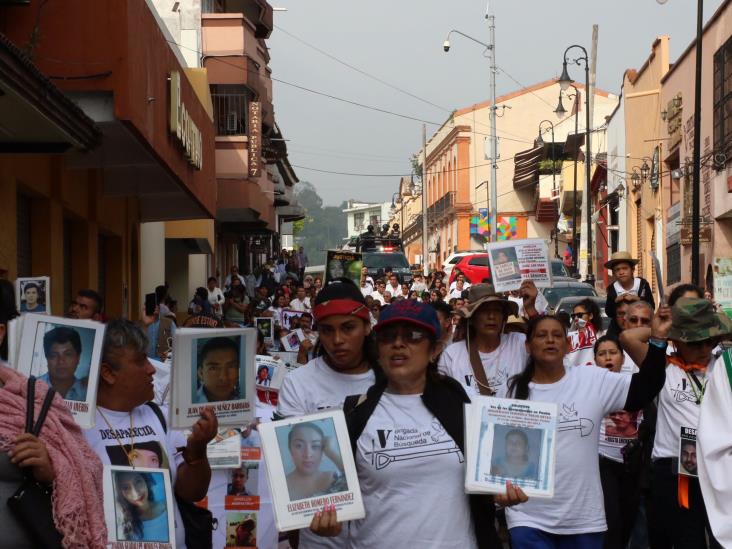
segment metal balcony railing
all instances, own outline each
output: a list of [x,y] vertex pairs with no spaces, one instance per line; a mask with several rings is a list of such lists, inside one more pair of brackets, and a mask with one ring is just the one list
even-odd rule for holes
[[247,131],[247,127],[248,97],[243,94],[227,94],[213,93],[212,98],[214,113],[214,121],[217,135],[246,135]]
[[450,212],[454,206],[455,192],[451,191],[444,195],[431,206],[428,209],[427,215],[430,223],[434,223],[440,220],[442,216],[443,216]]

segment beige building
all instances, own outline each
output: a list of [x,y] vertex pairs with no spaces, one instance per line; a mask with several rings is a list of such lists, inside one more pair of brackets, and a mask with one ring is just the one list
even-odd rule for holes
[[[557,81],[552,79],[497,98],[497,131],[499,142],[497,189],[498,239],[536,237],[549,240],[556,225],[558,206],[558,194],[551,186],[556,185],[558,191],[561,185],[561,176],[547,177],[542,171],[541,160],[549,160],[554,149],[558,161],[566,147],[577,147],[576,140],[567,137],[575,131],[574,118],[570,116],[560,119],[554,113],[560,91]],[[439,267],[449,254],[458,251],[483,248],[489,233],[481,230],[481,210],[489,208],[491,162],[486,159],[490,103],[484,102],[457,111],[428,141],[426,189],[428,208],[430,265]],[[593,128],[601,127],[618,102],[616,96],[601,90],[594,90]],[[539,124],[544,119],[554,124],[554,146],[552,142],[549,123],[543,123],[542,141],[550,145],[538,147],[535,141],[539,134]],[[584,133],[584,104],[579,103],[578,132]],[[593,153],[604,152],[605,142],[596,139],[592,144]],[[584,171],[578,171],[578,178],[584,179]],[[577,83],[581,93],[585,89]]]

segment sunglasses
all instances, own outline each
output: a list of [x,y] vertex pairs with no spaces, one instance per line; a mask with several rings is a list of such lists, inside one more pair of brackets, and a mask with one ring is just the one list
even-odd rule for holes
[[397,327],[387,327],[375,333],[378,343],[394,343],[400,336],[402,341],[408,344],[416,344],[428,338],[428,334],[425,331],[413,328],[409,328],[405,329]]
[[588,312],[583,312],[579,313],[572,313],[570,316],[570,318],[575,319],[575,318],[591,314]]

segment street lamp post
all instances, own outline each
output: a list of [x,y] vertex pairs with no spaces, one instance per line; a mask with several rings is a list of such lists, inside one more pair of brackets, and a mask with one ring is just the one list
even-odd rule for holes
[[490,44],[486,44],[460,31],[454,29],[449,32],[443,46],[444,51],[448,52],[450,48],[450,36],[454,33],[462,36],[485,47],[487,51],[491,52],[490,82],[491,94],[490,121],[491,145],[491,174],[490,197],[490,214],[491,242],[497,241],[497,154],[498,156],[496,110],[497,112],[496,99],[496,84],[495,77],[496,73],[495,54],[495,16],[487,12],[486,17],[489,21],[490,31]]
[[568,73],[567,68],[567,54],[572,48],[578,48],[583,52],[583,56],[572,61],[578,65],[583,61],[585,68],[585,81],[586,95],[585,99],[586,119],[585,139],[586,149],[585,168],[586,166],[586,186],[585,193],[587,196],[586,205],[587,239],[587,276],[585,281],[594,287],[595,277],[594,279],[592,260],[592,207],[590,187],[591,187],[591,164],[592,160],[591,145],[590,97],[589,60],[587,51],[582,45],[572,45],[565,49],[563,57],[563,67],[559,82],[561,89],[566,91],[573,82]]
[[[575,276],[578,272],[578,252],[579,246],[577,230],[577,175],[579,146],[576,144],[574,157],[573,176],[573,200],[572,223],[572,259]],[[569,87],[574,88],[575,94],[567,94],[567,97],[575,101],[574,114],[574,119],[575,125],[574,130],[575,140],[577,140],[578,132],[579,107],[578,103],[580,96],[578,88],[572,83]],[[558,105],[554,112],[561,118],[567,112],[562,103],[562,91],[560,89]]]
[[[556,168],[555,149],[554,142],[555,144],[554,124],[549,120],[544,120],[540,121],[538,131],[537,146],[544,146],[544,141],[542,137],[542,125],[545,123],[549,123],[551,130],[551,150],[552,172],[552,186],[553,194],[552,199],[555,200],[557,191],[556,184]],[[555,247],[555,257],[559,257],[558,234],[557,224],[558,220],[558,215],[555,221],[554,233]]]

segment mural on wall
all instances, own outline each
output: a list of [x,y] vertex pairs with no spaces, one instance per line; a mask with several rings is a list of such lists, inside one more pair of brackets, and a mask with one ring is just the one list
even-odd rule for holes
[[[526,216],[498,216],[497,221],[497,241],[521,238],[527,238]],[[470,230],[470,235],[479,235],[488,239],[490,235],[490,218],[488,209],[479,209],[478,214],[471,217]]]

